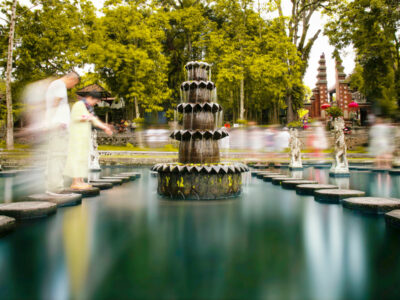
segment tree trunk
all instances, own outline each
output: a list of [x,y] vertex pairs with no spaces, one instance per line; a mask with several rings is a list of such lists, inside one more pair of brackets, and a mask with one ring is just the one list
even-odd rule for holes
[[290,92],[287,97],[287,102],[286,100],[287,108],[287,123],[294,121],[294,114],[292,104],[292,95]]
[[13,44],[14,40],[15,24],[16,10],[17,0],[13,1],[11,16],[9,37],[8,46],[7,66],[6,73],[6,96],[7,118],[6,143],[7,149],[11,150],[14,149],[13,123],[12,101],[11,86],[12,58],[13,60]]
[[140,118],[140,114],[138,104],[137,97],[135,97],[134,100],[135,105],[135,109],[136,119],[139,119]]
[[242,120],[244,120],[244,110],[245,112],[244,105],[244,78],[242,78],[240,82],[240,109],[239,118]]

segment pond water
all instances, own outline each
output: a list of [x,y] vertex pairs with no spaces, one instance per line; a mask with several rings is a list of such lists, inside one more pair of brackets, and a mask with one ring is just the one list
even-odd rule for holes
[[[383,216],[364,215],[344,208],[340,205],[317,203],[312,196],[302,196],[250,176],[241,197],[228,200],[195,202],[167,201],[156,194],[157,178],[149,176],[149,169],[105,168],[103,175],[135,170],[143,175],[140,179],[101,192],[100,196],[84,199],[81,206],[61,208],[51,217],[21,223],[14,232],[0,239],[0,299],[308,299],[357,299],[400,298],[400,231],[386,227]],[[368,195],[400,197],[400,177],[370,172],[352,172],[351,177],[337,180],[328,177],[328,170],[308,168],[304,172],[303,178],[314,178],[322,183],[335,183],[345,187],[364,190]],[[7,202],[42,189],[43,184],[39,175],[0,178],[0,202]]]

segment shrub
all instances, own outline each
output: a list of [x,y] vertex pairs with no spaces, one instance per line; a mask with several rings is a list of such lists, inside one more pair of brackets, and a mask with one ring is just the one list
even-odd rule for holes
[[339,117],[343,116],[343,112],[342,111],[339,107],[335,106],[333,106],[327,109],[326,110],[327,114],[333,118],[334,119],[338,118]]
[[248,121],[244,119],[237,119],[236,123],[237,122],[239,124],[243,125],[247,125],[248,123]]

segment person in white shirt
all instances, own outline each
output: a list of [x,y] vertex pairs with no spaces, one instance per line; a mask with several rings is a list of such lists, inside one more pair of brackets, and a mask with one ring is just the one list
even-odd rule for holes
[[67,89],[70,89],[80,82],[80,76],[75,72],[73,71],[54,81],[49,85],[45,95],[46,105],[46,121],[48,133],[48,152],[46,170],[46,189],[47,193],[61,193],[64,189],[63,172],[67,154],[68,144],[68,138],[70,119],[70,108],[68,102]]

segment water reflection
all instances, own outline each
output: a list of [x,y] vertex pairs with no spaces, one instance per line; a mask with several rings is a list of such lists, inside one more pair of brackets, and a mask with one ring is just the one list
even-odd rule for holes
[[335,185],[339,187],[339,189],[350,189],[350,178],[348,177],[330,177],[329,180],[329,184]]
[[[82,205],[61,209],[52,217],[20,226],[17,231],[0,240],[0,288],[0,299],[23,299],[27,294],[33,298],[56,299],[224,299],[263,299],[267,298],[290,299],[376,299],[383,293],[390,298],[396,298],[396,290],[386,288],[396,286],[400,273],[400,243],[397,232],[388,231],[382,218],[362,215],[335,205],[322,204],[314,201],[313,197],[298,195],[294,192],[251,177],[245,194],[235,199],[222,201],[198,202],[167,201],[156,194],[157,180],[149,175],[148,170],[140,169],[141,179],[104,191],[97,197],[84,199]],[[359,173],[349,178],[335,178],[337,186],[349,184],[351,188],[373,185],[374,192],[380,191],[376,176],[358,178]],[[332,180],[327,175],[328,169],[308,169],[303,172],[303,177],[307,178],[318,173],[321,180]],[[106,168],[101,175],[109,175],[130,169]],[[397,183],[398,178],[393,177],[391,182],[384,175],[381,182],[383,186]]]

